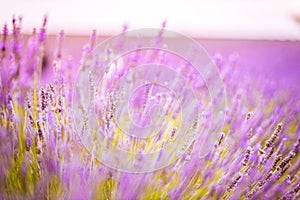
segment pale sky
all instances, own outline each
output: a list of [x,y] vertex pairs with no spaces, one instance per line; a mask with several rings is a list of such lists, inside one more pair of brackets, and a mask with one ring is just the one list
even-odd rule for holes
[[146,28],[155,28],[160,27],[163,21],[167,19],[167,28],[176,31],[195,37],[214,38],[262,39],[296,40],[300,40],[300,24],[294,20],[294,15],[300,15],[300,0],[187,0],[183,1],[167,0],[151,0],[147,1],[135,0],[85,0],[81,1],[67,0],[0,0],[0,24],[9,23],[13,14],[23,16],[23,32],[31,33],[34,27],[39,27],[45,14],[49,16],[48,32],[57,34],[63,28],[67,34],[90,34],[93,29],[96,29],[98,33],[105,35],[118,34],[121,30],[124,23],[129,24],[129,29]]

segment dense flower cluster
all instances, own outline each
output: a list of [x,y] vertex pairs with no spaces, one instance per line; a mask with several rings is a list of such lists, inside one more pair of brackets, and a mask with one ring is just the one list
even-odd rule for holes
[[[299,157],[300,139],[300,98],[299,87],[291,88],[263,77],[253,77],[240,74],[238,56],[234,54],[225,60],[217,53],[213,58],[219,70],[226,89],[227,98],[226,107],[226,119],[218,140],[215,141],[214,149],[203,158],[197,155],[197,146],[192,144],[182,157],[169,167],[153,172],[141,174],[127,173],[112,169],[102,164],[81,145],[72,117],[72,92],[73,88],[72,67],[77,64],[62,56],[61,52],[64,33],[58,35],[58,47],[53,59],[54,81],[45,85],[41,85],[41,76],[45,60],[46,30],[46,18],[39,32],[35,29],[26,42],[21,32],[22,19],[13,19],[11,32],[5,25],[3,29],[0,57],[0,167],[0,199],[191,199],[300,199],[300,161]],[[93,49],[97,37],[94,32],[89,43],[83,47],[81,66],[89,52]],[[108,122],[113,116],[113,106],[105,115]],[[123,61],[131,65],[134,58],[129,56]]]

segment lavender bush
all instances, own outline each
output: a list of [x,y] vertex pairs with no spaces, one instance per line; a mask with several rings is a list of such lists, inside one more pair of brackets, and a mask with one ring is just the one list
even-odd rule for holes
[[[12,20],[12,31],[5,25],[3,29],[0,58],[0,89],[0,199],[168,199],[300,199],[300,161],[299,156],[300,134],[300,107],[299,86],[291,88],[263,77],[253,77],[240,74],[238,54],[234,54],[227,59],[218,54],[213,57],[214,63],[218,67],[226,92],[225,123],[221,120],[213,122],[222,125],[222,130],[215,133],[217,138],[212,149],[208,149],[204,157],[199,155],[200,150],[206,147],[198,136],[176,161],[161,169],[145,173],[130,173],[107,166],[97,158],[97,138],[88,138],[94,146],[87,147],[82,141],[89,129],[83,114],[79,124],[74,123],[73,91],[76,87],[74,78],[74,65],[85,66],[96,43],[96,32],[92,34],[90,42],[83,47],[81,63],[75,63],[62,54],[64,33],[59,33],[57,50],[54,55],[52,65],[56,79],[45,85],[41,84],[47,39],[46,28],[47,19],[45,19],[41,28],[34,31],[26,41],[21,31],[22,18]],[[148,60],[161,61],[174,66],[178,64],[176,58],[158,51],[143,51],[125,55],[122,60],[122,65],[131,68]],[[113,95],[106,99],[100,99],[101,105],[94,105],[100,114],[95,123],[99,123],[106,129],[111,128],[114,119],[119,117],[114,113],[118,98]],[[208,128],[205,118],[211,120],[213,103],[202,103],[201,122],[197,125],[204,130]],[[150,145],[136,144],[127,146],[128,150],[144,152],[163,144],[156,138]],[[100,89],[95,89],[93,80],[84,87],[93,94],[108,89],[115,79],[112,75]],[[206,88],[201,79],[190,78],[193,88],[198,91]],[[180,74],[193,75],[192,66],[184,65]],[[112,51],[107,50],[105,57],[99,59],[104,66]],[[176,134],[176,130],[171,129],[170,135],[166,136],[170,141]],[[115,48],[120,48],[127,42],[120,39]],[[164,44],[164,38],[159,34],[156,39],[158,43]],[[112,136],[111,143],[119,143],[120,138]],[[113,74],[127,73],[126,69],[118,71],[116,67]],[[203,99],[208,99],[209,93],[201,93]],[[137,118],[141,124],[146,123],[138,114]],[[139,104],[137,96],[134,104]],[[171,111],[176,114],[176,106]],[[196,125],[191,121],[190,126]],[[158,162],[153,158],[152,163]],[[145,93],[141,90],[140,96]]]

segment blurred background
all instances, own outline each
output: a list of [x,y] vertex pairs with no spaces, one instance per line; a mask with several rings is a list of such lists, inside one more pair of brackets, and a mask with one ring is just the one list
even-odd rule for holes
[[95,28],[98,38],[97,42],[121,32],[124,25],[128,26],[128,30],[143,28],[160,28],[163,21],[167,21],[167,28],[184,34],[197,40],[208,52],[212,57],[215,53],[219,53],[226,57],[235,52],[241,56],[240,65],[245,73],[260,73],[266,76],[270,76],[275,79],[279,78],[288,80],[293,79],[298,80],[300,76],[300,0],[294,0],[218,0],[192,0],[178,1],[170,0],[166,1],[156,0],[149,1],[129,0],[125,1],[119,0],[109,0],[105,1],[95,0],[74,1],[70,0],[28,0],[24,1],[14,0],[0,0],[0,25],[8,24],[10,29],[12,16],[23,18],[22,33],[31,34],[33,29],[41,27],[44,15],[48,16],[47,30],[48,36],[46,53],[50,61],[57,43],[57,34],[63,29],[67,37],[64,39],[63,55],[71,55],[76,62],[80,59],[82,47],[89,39],[90,35]]

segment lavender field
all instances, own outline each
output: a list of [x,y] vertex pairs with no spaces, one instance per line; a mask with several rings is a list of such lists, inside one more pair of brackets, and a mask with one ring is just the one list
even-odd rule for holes
[[[116,39],[115,46],[100,45],[95,31],[82,47],[78,47],[73,56],[66,53],[64,43],[66,37],[63,31],[57,34],[56,40],[47,35],[47,19],[45,18],[41,27],[34,30],[30,36],[22,34],[22,19],[13,19],[11,30],[5,25],[1,34],[0,74],[0,199],[197,199],[300,199],[300,161],[299,157],[300,139],[300,94],[299,63],[287,60],[287,65],[279,69],[266,66],[261,73],[260,67],[244,67],[242,53],[234,52],[229,56],[218,53],[208,56],[205,50],[199,47],[200,56],[190,48],[183,48],[185,40],[165,36],[165,23],[153,39],[156,48],[141,49],[146,42],[142,37],[126,36],[126,27]],[[201,71],[185,58],[163,49],[177,48],[187,56],[197,61],[205,71]],[[135,45],[137,50],[118,55],[129,45]],[[48,46],[55,47],[49,51]]]

